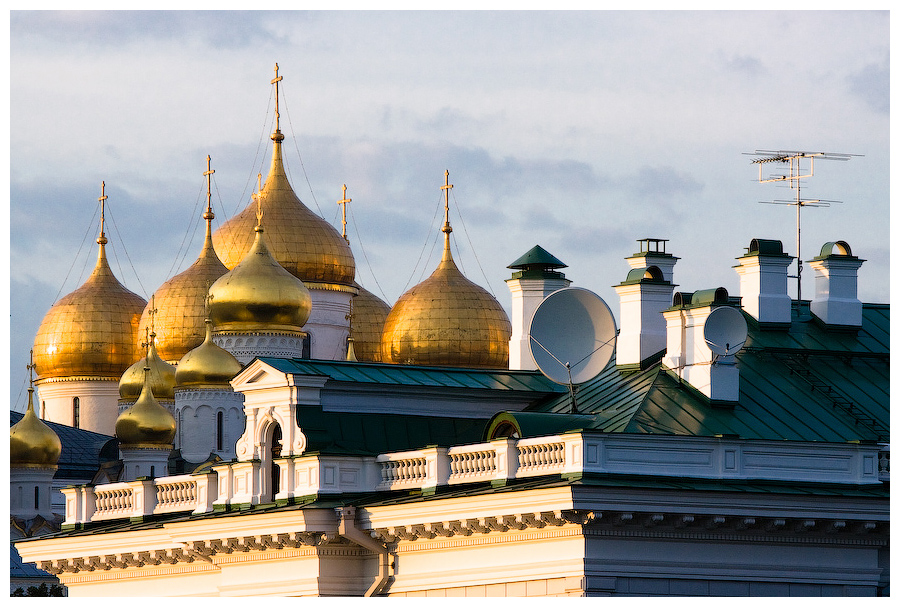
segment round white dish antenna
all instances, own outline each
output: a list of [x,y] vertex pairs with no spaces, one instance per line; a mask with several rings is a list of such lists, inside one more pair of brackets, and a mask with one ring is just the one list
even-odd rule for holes
[[748,335],[747,323],[742,313],[733,307],[722,306],[714,309],[707,318],[704,324],[703,335],[708,346],[713,353],[719,356],[727,356],[735,354],[743,347]]
[[616,329],[615,320],[609,308],[602,298],[587,289],[571,287],[551,293],[540,304],[533,315],[529,330],[529,341],[532,357],[539,370],[552,381],[570,386],[583,383],[597,376],[611,360],[616,344]]

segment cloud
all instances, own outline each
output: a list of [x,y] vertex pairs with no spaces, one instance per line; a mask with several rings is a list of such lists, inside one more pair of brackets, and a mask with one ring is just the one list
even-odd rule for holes
[[890,108],[890,80],[889,57],[882,62],[868,64],[861,69],[847,76],[847,82],[850,92],[857,96],[871,108],[879,113],[889,114]]

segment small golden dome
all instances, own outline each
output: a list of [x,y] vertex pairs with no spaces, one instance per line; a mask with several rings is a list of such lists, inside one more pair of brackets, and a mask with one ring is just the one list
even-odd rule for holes
[[242,368],[241,363],[230,353],[213,342],[211,335],[211,321],[206,320],[206,338],[200,345],[184,355],[178,365],[175,375],[175,383],[178,388],[189,387],[193,388],[230,386],[230,381]]
[[270,254],[263,237],[263,228],[258,225],[256,229],[256,238],[250,250],[241,262],[230,271],[218,279],[209,289],[209,314],[216,331],[281,331],[300,332],[309,317],[311,309],[311,297],[303,282],[283,268]]
[[146,446],[155,447],[173,444],[176,430],[176,423],[174,418],[165,407],[159,404],[154,396],[150,386],[149,375],[150,369],[144,366],[145,378],[141,392],[135,403],[117,417],[115,428],[115,435],[119,440],[121,446],[132,447]]
[[28,406],[23,418],[10,428],[10,466],[15,467],[38,466],[53,466],[57,464],[62,451],[61,442],[56,433],[35,414],[33,406],[33,387],[28,389]]
[[144,378],[144,368],[149,367],[150,386],[155,398],[174,400],[174,391],[176,370],[174,366],[162,360],[158,353],[155,343],[155,335],[151,334],[150,346],[148,355],[131,365],[122,376],[119,382],[119,394],[121,400],[129,400],[138,398],[143,388]]
[[351,333],[356,358],[360,361],[381,362],[381,339],[385,321],[390,311],[390,306],[378,297],[358,284],[354,283],[360,292],[353,298],[352,307]]
[[[271,167],[263,189],[259,196],[264,216],[263,223],[272,255],[290,273],[308,283],[319,282],[352,286],[355,274],[355,262],[349,245],[334,227],[307,208],[295,194],[287,178],[282,161],[281,140],[284,136],[277,130],[273,137],[274,143]],[[251,247],[256,205],[252,204],[221,226],[213,235],[216,250],[226,267],[233,268],[240,262]]]
[[34,340],[34,357],[38,378],[81,376],[119,378],[124,370],[141,354],[138,345],[138,325],[141,313],[147,303],[143,298],[124,287],[115,277],[110,268],[105,255],[106,238],[102,235],[97,241],[100,246],[97,263],[91,275],[83,285],[54,304],[44,317]]
[[511,325],[507,315],[497,300],[484,289],[465,278],[454,263],[450,250],[449,195],[449,173],[445,172],[447,180],[442,188],[445,193],[444,249],[441,262],[429,278],[403,294],[393,307],[385,320],[382,338],[382,362],[423,365],[498,368],[508,368]]
[[[154,294],[156,313],[153,319],[157,350],[162,360],[171,362],[178,361],[188,352],[203,342],[205,329],[204,322],[206,315],[206,300],[209,286],[228,271],[224,264],[220,261],[213,247],[209,220],[213,218],[209,207],[203,217],[207,219],[207,229],[204,247],[199,257],[189,268],[162,284]],[[140,320],[139,329],[141,335],[150,324],[150,306],[144,309]]]

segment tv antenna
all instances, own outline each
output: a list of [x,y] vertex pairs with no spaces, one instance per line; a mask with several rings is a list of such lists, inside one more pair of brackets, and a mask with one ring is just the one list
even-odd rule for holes
[[[827,207],[834,203],[841,203],[841,201],[820,199],[804,199],[801,195],[801,181],[814,175],[814,159],[847,161],[852,157],[862,155],[856,154],[786,150],[757,150],[752,153],[744,153],[757,157],[750,162],[759,165],[759,183],[780,182],[788,182],[791,189],[796,190],[796,195],[793,200],[759,201],[764,204],[778,204],[796,206],[796,212],[797,282],[797,306],[801,300],[801,279],[803,264],[800,251],[801,233],[801,207]],[[787,165],[787,171],[766,176],[763,173],[763,166],[771,163],[778,163],[782,165]]]

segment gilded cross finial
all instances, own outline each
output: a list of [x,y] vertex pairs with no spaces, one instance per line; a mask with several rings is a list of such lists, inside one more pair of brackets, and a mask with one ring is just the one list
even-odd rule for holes
[[145,351],[145,363],[149,363],[149,357],[150,335],[150,331],[149,327],[145,327],[145,340],[141,344]]
[[274,69],[276,77],[270,82],[275,85],[275,115],[276,121],[275,128],[276,132],[280,130],[279,126],[280,122],[279,101],[279,89],[278,84],[282,79],[282,77],[278,75],[278,65],[276,62]]
[[105,245],[108,241],[105,236],[104,232],[105,222],[105,202],[108,198],[105,194],[105,181],[101,181],[101,195],[98,199],[101,205],[100,220],[100,234],[97,240],[98,244]]
[[33,348],[30,352],[30,363],[26,367],[29,371],[30,378],[29,379],[30,385],[29,390],[33,390],[33,377],[36,366],[33,359]]
[[346,207],[347,203],[351,202],[351,199],[347,198],[346,194],[347,188],[346,183],[343,186],[343,195],[342,200],[337,201],[337,205],[338,204],[342,206],[342,235],[349,245],[349,241],[347,237],[346,228],[347,224],[346,217]]
[[203,174],[207,179],[207,209],[203,216],[208,222],[215,218],[214,214],[211,208],[211,175],[215,173],[215,171],[211,169],[211,156],[207,155],[207,169]]
[[453,185],[449,184],[449,171],[445,169],[445,184],[440,189],[444,191],[445,199],[445,222],[442,231],[449,236],[449,234],[452,230],[449,220],[449,190],[453,188]]
[[256,213],[258,222],[257,227],[261,227],[261,221],[263,213],[261,205],[261,173],[258,173],[258,190],[256,198],[257,204],[257,209]]

